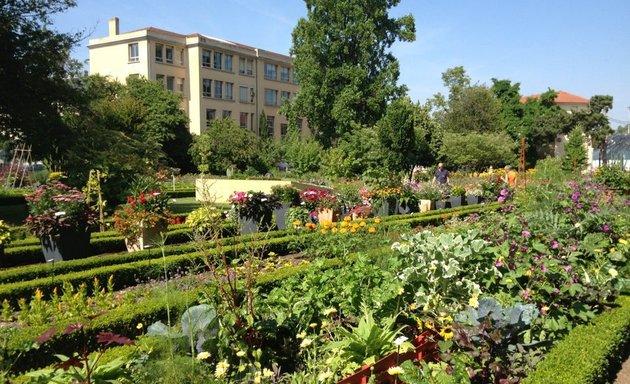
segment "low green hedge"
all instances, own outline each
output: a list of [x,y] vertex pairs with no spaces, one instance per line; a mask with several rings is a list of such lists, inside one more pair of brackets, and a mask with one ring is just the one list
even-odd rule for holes
[[174,191],[173,190],[165,191],[169,198],[179,198],[190,197],[194,197],[196,196],[196,192],[194,188],[189,188],[185,189],[178,189]]
[[524,380],[522,384],[595,384],[612,382],[612,377],[621,363],[620,359],[627,357],[627,348],[630,342],[630,296],[620,296],[616,302],[616,307],[597,316],[590,324],[577,326],[561,341],[556,345],[530,375]]
[[[81,259],[64,261],[53,265],[52,263],[43,264],[27,265],[4,270],[0,270],[0,284],[8,283],[47,277],[55,275],[58,279],[64,274],[77,271],[84,271],[88,269],[109,265],[120,264],[141,260],[161,258],[162,254],[161,250],[156,248],[129,253],[101,254]],[[222,246],[231,245],[238,243],[246,243],[254,239],[271,238],[279,238],[293,232],[281,231],[276,231],[263,234],[254,234],[223,238],[220,243]],[[167,244],[164,248],[164,254],[167,256],[194,252],[197,248],[196,244],[183,241],[171,244],[171,241],[167,237]],[[217,244],[210,242],[209,247],[213,247]],[[189,237],[189,232],[185,232],[186,236]]]

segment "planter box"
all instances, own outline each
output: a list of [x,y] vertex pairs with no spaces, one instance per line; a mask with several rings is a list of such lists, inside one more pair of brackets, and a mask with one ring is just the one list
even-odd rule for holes
[[415,348],[414,350],[401,354],[394,352],[382,358],[372,365],[368,365],[363,367],[356,373],[341,380],[336,384],[366,384],[374,374],[376,383],[395,383],[395,377],[388,374],[387,370],[392,367],[396,366],[407,360],[413,359],[417,362],[422,361],[434,361],[437,356],[437,344],[434,338],[434,334],[431,330],[423,333],[411,341]]
[[261,217],[256,217],[240,216],[239,218],[240,234],[242,235],[256,233],[260,231],[268,231],[272,229],[272,218],[273,212],[269,212]]
[[129,239],[125,238],[125,243],[128,252],[134,252],[143,250],[149,247],[158,245],[161,241],[161,233],[166,232],[167,228],[167,224],[163,223],[151,228],[143,228],[139,237],[133,241]]
[[290,205],[289,203],[285,203],[283,202],[281,207],[274,210],[273,214],[278,231],[279,230],[283,230],[287,228],[286,217],[289,207],[290,209]]
[[419,203],[415,203],[410,205],[403,205],[399,203],[398,206],[398,213],[401,214],[408,214],[412,213],[419,212]]
[[339,211],[338,211],[331,209],[323,209],[318,211],[318,215],[317,217],[320,224],[323,222],[327,221],[332,222],[336,222],[340,215]]
[[79,232],[75,231],[65,231],[58,235],[54,236],[47,236],[40,239],[45,262],[50,262],[77,259],[84,258],[90,255],[90,239],[91,233],[84,231]]
[[444,209],[449,208],[451,207],[450,202],[451,201],[445,200],[436,200],[438,201],[434,201],[435,207],[437,209]]
[[396,199],[385,199],[387,200],[383,200],[381,205],[376,211],[375,215],[378,216],[387,216],[394,215],[398,213],[398,203]]
[[476,195],[467,195],[466,197],[467,205],[472,205],[481,203],[481,197]]
[[449,199],[450,204],[451,208],[458,207],[464,205],[464,196],[450,196]]
[[435,205],[434,201],[430,200],[420,200],[418,206],[419,204],[419,212],[424,212],[429,211],[435,209]]

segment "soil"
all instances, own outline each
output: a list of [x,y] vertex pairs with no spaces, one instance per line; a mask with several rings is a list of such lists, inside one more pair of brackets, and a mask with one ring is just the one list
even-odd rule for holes
[[[626,358],[626,359],[617,375],[615,380],[613,384],[630,384],[630,358]],[[628,351],[626,351],[626,356],[628,353]]]

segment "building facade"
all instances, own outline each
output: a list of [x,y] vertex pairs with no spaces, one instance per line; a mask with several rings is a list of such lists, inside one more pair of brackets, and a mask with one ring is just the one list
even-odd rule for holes
[[[128,76],[139,76],[162,82],[166,88],[183,96],[183,107],[189,116],[191,133],[200,135],[213,119],[231,118],[241,127],[259,134],[268,134],[276,138],[284,137],[288,128],[288,122],[279,112],[284,100],[293,98],[298,90],[291,57],[249,46],[198,34],[184,35],[151,27],[124,33],[119,33],[119,18],[112,18],[109,22],[109,36],[89,40],[90,74],[100,74],[124,82]],[[260,132],[260,116],[266,117],[268,132]],[[304,129],[302,121],[298,121],[299,128]]]

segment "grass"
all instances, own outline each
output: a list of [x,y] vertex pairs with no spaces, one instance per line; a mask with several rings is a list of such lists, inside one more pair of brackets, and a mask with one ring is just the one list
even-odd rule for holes
[[174,203],[169,204],[169,208],[172,212],[176,214],[185,213],[189,213],[194,210],[202,206],[202,202],[196,200],[195,197],[187,197],[183,198],[176,198]]

